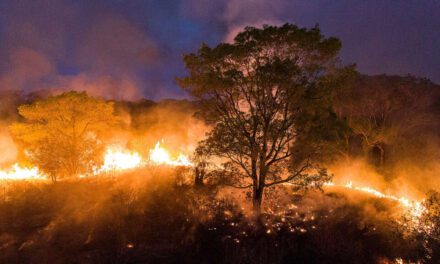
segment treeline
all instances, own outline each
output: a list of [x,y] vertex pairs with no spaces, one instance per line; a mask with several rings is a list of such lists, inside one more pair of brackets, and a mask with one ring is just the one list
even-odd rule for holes
[[[249,222],[240,200],[220,198],[221,190],[213,184],[201,189],[193,189],[179,182],[180,172],[175,175],[137,171],[131,175],[109,180],[68,182],[55,185],[3,185],[5,195],[1,201],[0,238],[1,261],[12,263],[34,262],[61,263],[72,260],[79,263],[120,263],[157,262],[254,263],[285,263],[293,260],[302,263],[370,263],[380,261],[391,261],[399,257],[413,261],[426,257],[425,245],[418,242],[428,240],[430,255],[437,256],[437,234],[416,234],[413,241],[405,236],[401,228],[388,221],[393,207],[385,201],[355,203],[343,195],[332,193],[328,195],[314,194],[281,202],[267,200],[267,209],[274,214],[264,214],[262,219],[271,229],[259,229]],[[319,133],[320,142],[326,151],[321,153],[324,162],[330,163],[343,158],[365,158],[385,175],[403,159],[408,159],[422,167],[438,158],[439,120],[439,86],[423,79],[383,75],[379,76],[357,76],[335,95],[333,110],[324,116],[330,122],[310,128],[308,137]],[[188,124],[194,124],[198,105],[188,100],[167,100],[159,102],[141,100],[137,102],[114,102],[115,115],[120,118],[120,130],[130,130],[142,139],[152,135],[156,137],[177,134],[188,134]],[[3,123],[8,125],[19,119],[16,108],[20,105],[47,98],[47,94],[39,93],[24,96],[18,92],[2,97],[1,111]],[[438,202],[435,195],[430,198],[433,210],[426,216],[428,223],[438,223]],[[299,211],[285,209],[289,203],[299,204],[304,203]],[[305,212],[310,206],[308,200],[320,206]],[[284,224],[282,217],[288,217],[291,226]],[[276,197],[274,189],[266,195]]]
[[415,163],[437,159],[439,154],[437,148],[440,137],[440,87],[426,79],[422,79],[409,76],[404,77],[396,76],[380,75],[376,76],[359,76],[347,88],[342,90],[336,97],[334,108],[337,115],[346,121],[350,129],[346,138],[347,144],[345,150],[349,156],[355,157],[360,155],[369,158],[372,164],[379,168],[388,168],[402,159],[413,159]]
[[[358,75],[335,94],[333,105],[333,110],[336,116],[330,119],[339,118],[338,128],[326,127],[325,121],[321,127],[316,127],[309,131],[312,137],[314,133],[327,136],[324,141],[326,158],[331,157],[330,162],[336,158],[364,158],[384,173],[390,172],[391,168],[403,160],[412,160],[414,164],[421,164],[437,160],[440,154],[437,148],[440,138],[440,86],[427,80],[410,76],[396,76],[380,75],[374,76]],[[121,126],[139,134],[148,130],[154,134],[154,138],[158,138],[161,134],[172,137],[170,131],[177,134],[189,134],[184,130],[196,120],[197,104],[191,101],[170,99],[157,102],[146,99],[142,99],[133,102],[125,101],[114,101],[115,114],[120,117],[122,121]],[[22,91],[0,91],[0,121],[4,127],[19,119],[18,107],[23,104],[28,104],[40,99],[53,95],[50,91],[39,91],[27,93]],[[203,133],[197,136],[203,137]],[[197,124],[202,126],[201,121]]]

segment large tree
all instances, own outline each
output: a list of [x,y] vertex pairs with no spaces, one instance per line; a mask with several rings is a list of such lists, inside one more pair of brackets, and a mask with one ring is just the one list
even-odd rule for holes
[[179,84],[201,103],[203,117],[212,124],[213,129],[201,144],[213,155],[224,158],[236,173],[240,173],[246,181],[237,186],[252,188],[254,210],[260,212],[264,189],[277,184],[286,183],[305,186],[315,182],[314,186],[318,186],[320,181],[327,179],[325,170],[316,170],[312,163],[313,157],[293,151],[301,133],[305,133],[313,120],[325,120],[316,116],[321,114],[331,112],[330,105],[332,91],[340,79],[342,68],[338,68],[337,54],[341,46],[339,39],[323,37],[317,27],[311,29],[299,28],[294,25],[286,24],[280,27],[268,26],[261,28],[248,27],[236,36],[233,43],[222,43],[212,49],[205,44],[194,54],[188,54],[183,58],[190,75],[179,80]]
[[54,182],[59,178],[73,176],[90,173],[94,167],[101,161],[105,138],[109,133],[109,129],[117,122],[113,113],[113,103],[90,97],[84,92],[68,92],[62,94],[33,102],[19,107],[19,112],[22,120],[11,125],[11,131],[17,141],[21,144],[25,151],[26,157],[42,171],[51,177]]

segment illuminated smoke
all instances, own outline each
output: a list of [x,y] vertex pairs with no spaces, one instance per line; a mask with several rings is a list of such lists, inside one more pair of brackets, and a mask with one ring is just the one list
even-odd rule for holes
[[376,197],[381,198],[392,200],[398,202],[402,206],[408,209],[410,213],[413,217],[418,218],[422,215],[425,209],[420,201],[414,201],[409,199],[405,197],[399,197],[392,195],[385,194],[371,187],[365,186],[354,186],[351,181],[341,185],[330,182],[324,184],[325,186],[330,187],[334,186],[341,187],[362,192],[372,195]]

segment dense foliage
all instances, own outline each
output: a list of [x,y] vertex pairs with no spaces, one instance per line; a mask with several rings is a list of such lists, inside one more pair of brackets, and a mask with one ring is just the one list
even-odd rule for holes
[[200,102],[205,119],[213,126],[206,139],[201,143],[211,155],[223,158],[235,169],[234,173],[242,175],[242,181],[236,185],[252,187],[254,208],[258,211],[262,201],[264,189],[282,183],[289,183],[299,185],[309,185],[314,181],[316,186],[329,178],[324,170],[314,168],[312,152],[300,156],[293,148],[306,131],[306,127],[317,115],[329,113],[332,90],[340,79],[341,73],[349,71],[339,67],[337,56],[341,45],[338,39],[323,37],[318,28],[307,29],[288,24],[279,27],[267,26],[260,28],[249,27],[236,36],[232,44],[222,43],[213,48],[203,45],[196,54],[187,54],[184,60],[190,76],[178,80],[181,86]]
[[[12,123],[11,131],[27,159],[55,180],[90,173],[94,165],[99,164],[109,133],[120,133],[130,148],[146,156],[147,146],[164,137],[178,150],[202,139],[208,125],[212,129],[196,149],[193,159],[196,168],[178,168],[146,167],[121,175],[115,174],[81,179],[75,177],[54,183],[0,181],[0,263],[395,263],[399,261],[437,263],[440,255],[440,195],[431,191],[424,202],[425,208],[418,226],[401,216],[402,208],[394,201],[340,189],[320,191],[321,184],[330,177],[322,168],[348,164],[356,159],[366,163],[376,180],[387,186],[402,184],[402,192],[410,185],[422,192],[440,188],[438,179],[440,132],[440,87],[427,80],[408,76],[365,76],[356,74],[352,67],[341,68],[337,57],[340,47],[339,40],[322,36],[318,28],[304,29],[288,24],[280,27],[246,28],[232,43],[221,44],[213,48],[203,45],[197,53],[184,56],[189,75],[178,82],[198,101],[166,100],[157,103],[143,99],[135,102],[107,101],[89,97],[86,93],[70,92],[55,96],[47,92],[24,93],[3,91],[0,98],[0,121],[8,126]],[[9,133],[3,128],[0,136],[7,138]],[[260,217],[254,218],[253,209],[258,211]],[[261,212],[260,207],[263,197],[265,202]],[[247,203],[253,199],[253,208]]]
[[116,119],[113,113],[113,104],[90,97],[85,93],[69,92],[56,96],[48,97],[47,99],[39,100],[27,105],[22,105],[18,108],[20,116],[24,118],[10,127],[13,135],[26,151],[25,155],[31,162],[55,181],[59,178],[91,173],[94,166],[100,162],[104,148],[104,140],[110,128],[115,125]]

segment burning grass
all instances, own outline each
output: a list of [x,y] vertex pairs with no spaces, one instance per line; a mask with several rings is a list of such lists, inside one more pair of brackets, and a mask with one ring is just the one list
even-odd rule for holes
[[[155,147],[149,150],[149,157],[147,158],[142,157],[138,152],[128,150],[120,146],[108,146],[103,158],[103,163],[100,167],[95,167],[93,171],[93,176],[112,173],[113,174],[148,166],[159,166],[182,167],[192,167],[193,165],[188,156],[180,152],[175,160],[171,155],[168,150],[160,145],[160,140],[155,145]],[[49,177],[45,175],[36,167],[24,167],[17,163],[8,168],[0,171],[0,181],[21,180],[47,180]],[[79,177],[83,178],[90,175],[82,175]]]
[[27,168],[15,163],[11,168],[4,170],[0,170],[0,180],[44,180],[45,176],[35,167]]
[[0,172],[2,193],[0,203],[0,262],[17,263],[41,261],[53,263],[73,260],[77,262],[123,263],[192,261],[215,263],[281,263],[293,261],[312,263],[394,263],[418,260],[422,254],[420,242],[411,238],[406,229],[416,229],[419,225],[425,232],[430,230],[419,221],[426,209],[421,202],[383,192],[368,186],[359,186],[349,182],[345,184],[328,183],[324,185],[325,192],[310,191],[303,195],[292,194],[289,185],[269,189],[265,197],[264,214],[256,220],[247,202],[248,190],[237,190],[215,185],[208,185],[201,189],[192,187],[192,162],[182,153],[173,156],[159,141],[148,152],[148,157],[117,145],[108,147],[101,167],[95,169],[93,174],[79,179],[69,179],[54,185],[46,181],[46,177],[35,168],[24,168],[17,164]]
[[217,186],[207,186],[202,189],[195,189],[182,181],[184,171],[175,167],[160,166],[139,168],[125,173],[119,177],[95,177],[50,184],[43,181],[32,181],[28,182],[14,181],[2,185],[3,190],[0,202],[0,237],[0,263],[62,263],[69,261],[80,263],[228,263],[279,263],[295,261],[302,263],[375,263],[380,260],[417,259],[417,249],[413,241],[406,239],[394,219],[398,204],[390,200],[374,198],[366,194],[352,192],[348,195],[338,192],[325,193],[317,191],[310,192],[303,196],[278,195],[280,190],[267,194],[265,212],[259,221],[255,220],[237,196],[221,194],[224,189]]

